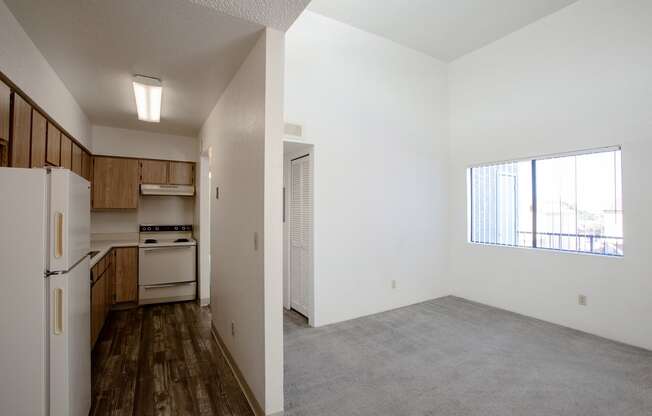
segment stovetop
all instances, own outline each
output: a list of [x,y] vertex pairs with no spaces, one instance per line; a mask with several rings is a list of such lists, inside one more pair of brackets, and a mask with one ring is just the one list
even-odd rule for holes
[[140,225],[140,240],[139,247],[182,246],[195,245],[196,241],[192,237],[192,225],[163,225],[148,224],[144,225]]
[[166,225],[144,224],[140,224],[140,233],[149,232],[192,232],[194,226],[190,225]]

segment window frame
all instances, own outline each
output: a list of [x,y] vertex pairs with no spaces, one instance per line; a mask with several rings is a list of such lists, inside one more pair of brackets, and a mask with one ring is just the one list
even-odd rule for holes
[[[479,164],[475,164],[467,166],[467,243],[477,245],[540,250],[572,254],[606,257],[611,258],[624,258],[624,243],[625,239],[624,224],[624,212],[623,183],[622,145],[613,145],[604,147],[550,154],[532,157],[526,157]],[[600,153],[616,152],[617,151],[621,152],[620,167],[620,182],[622,218],[623,228],[622,237],[622,254],[602,253],[558,248],[542,247],[538,246],[537,241],[537,161]],[[473,169],[483,168],[511,163],[518,163],[521,162],[531,162],[532,212],[532,239],[531,246],[518,245],[473,241],[474,224],[473,219],[473,199]],[[601,236],[607,238],[610,236]]]

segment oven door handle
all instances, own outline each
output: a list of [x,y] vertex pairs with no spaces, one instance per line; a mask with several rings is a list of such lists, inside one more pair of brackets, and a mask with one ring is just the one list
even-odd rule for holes
[[143,249],[144,252],[148,252],[161,250],[170,249],[186,249],[191,248],[196,246],[192,245],[185,245],[183,246],[166,246],[162,247],[146,248]]
[[181,286],[185,286],[195,282],[190,281],[192,282],[183,282],[167,284],[152,285],[142,286],[145,290],[157,289],[162,288],[174,287]]

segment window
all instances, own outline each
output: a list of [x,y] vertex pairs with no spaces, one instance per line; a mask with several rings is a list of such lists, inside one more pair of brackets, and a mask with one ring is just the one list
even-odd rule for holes
[[470,240],[475,243],[538,248],[616,256],[623,256],[623,227],[621,153],[620,148],[609,148],[563,155],[475,167],[470,169]]

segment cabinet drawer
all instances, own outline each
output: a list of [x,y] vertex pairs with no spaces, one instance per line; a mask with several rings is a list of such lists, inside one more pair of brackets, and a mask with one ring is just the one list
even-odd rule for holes
[[186,283],[151,286],[139,286],[139,305],[166,302],[172,302],[194,300],[196,293],[196,285],[195,281],[190,283]]

